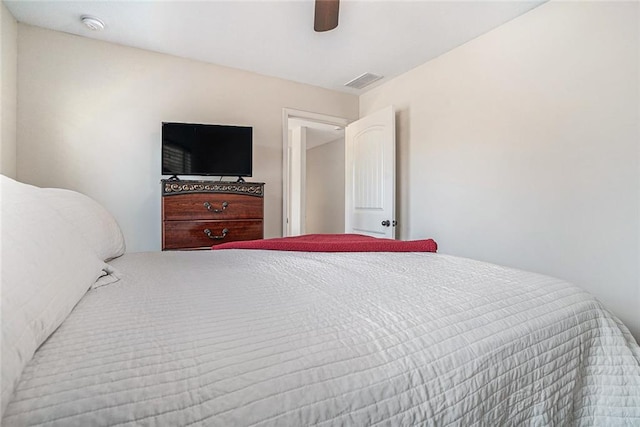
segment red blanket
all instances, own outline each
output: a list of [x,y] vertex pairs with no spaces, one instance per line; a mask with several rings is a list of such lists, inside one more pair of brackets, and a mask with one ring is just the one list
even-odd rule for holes
[[277,238],[258,240],[230,242],[212,246],[213,250],[226,249],[255,249],[289,251],[320,252],[437,252],[437,243],[431,239],[407,241],[402,241],[390,239],[382,239],[356,234],[310,234],[295,237]]

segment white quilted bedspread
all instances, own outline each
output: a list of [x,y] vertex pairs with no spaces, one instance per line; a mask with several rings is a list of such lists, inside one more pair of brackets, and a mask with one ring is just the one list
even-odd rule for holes
[[640,425],[640,351],[624,326],[588,294],[560,280],[460,258],[434,254],[329,254],[230,250],[223,251],[129,254],[112,262],[122,280],[89,291],[55,334],[41,347],[27,367],[3,421],[3,426],[48,424],[64,426],[135,425],[287,426],[508,425]]

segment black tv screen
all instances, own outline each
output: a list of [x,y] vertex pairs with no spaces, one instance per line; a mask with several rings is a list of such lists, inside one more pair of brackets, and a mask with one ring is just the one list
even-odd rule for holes
[[162,175],[191,175],[247,177],[252,175],[252,127],[204,124],[174,123],[162,122]]

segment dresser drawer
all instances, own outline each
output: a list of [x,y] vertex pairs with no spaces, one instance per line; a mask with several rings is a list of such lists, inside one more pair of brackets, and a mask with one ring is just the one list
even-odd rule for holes
[[254,196],[235,194],[223,194],[204,193],[200,194],[182,194],[167,196],[163,197],[163,218],[167,221],[175,220],[238,219],[254,219],[263,218],[263,198]]
[[176,249],[206,247],[232,241],[263,239],[263,220],[233,220],[231,221],[165,221],[163,224],[163,249]]

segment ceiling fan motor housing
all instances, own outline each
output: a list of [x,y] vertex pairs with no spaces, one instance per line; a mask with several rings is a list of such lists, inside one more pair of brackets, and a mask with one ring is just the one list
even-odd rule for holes
[[334,29],[338,26],[339,10],[339,0],[316,0],[315,7],[314,30],[317,32],[325,32]]

